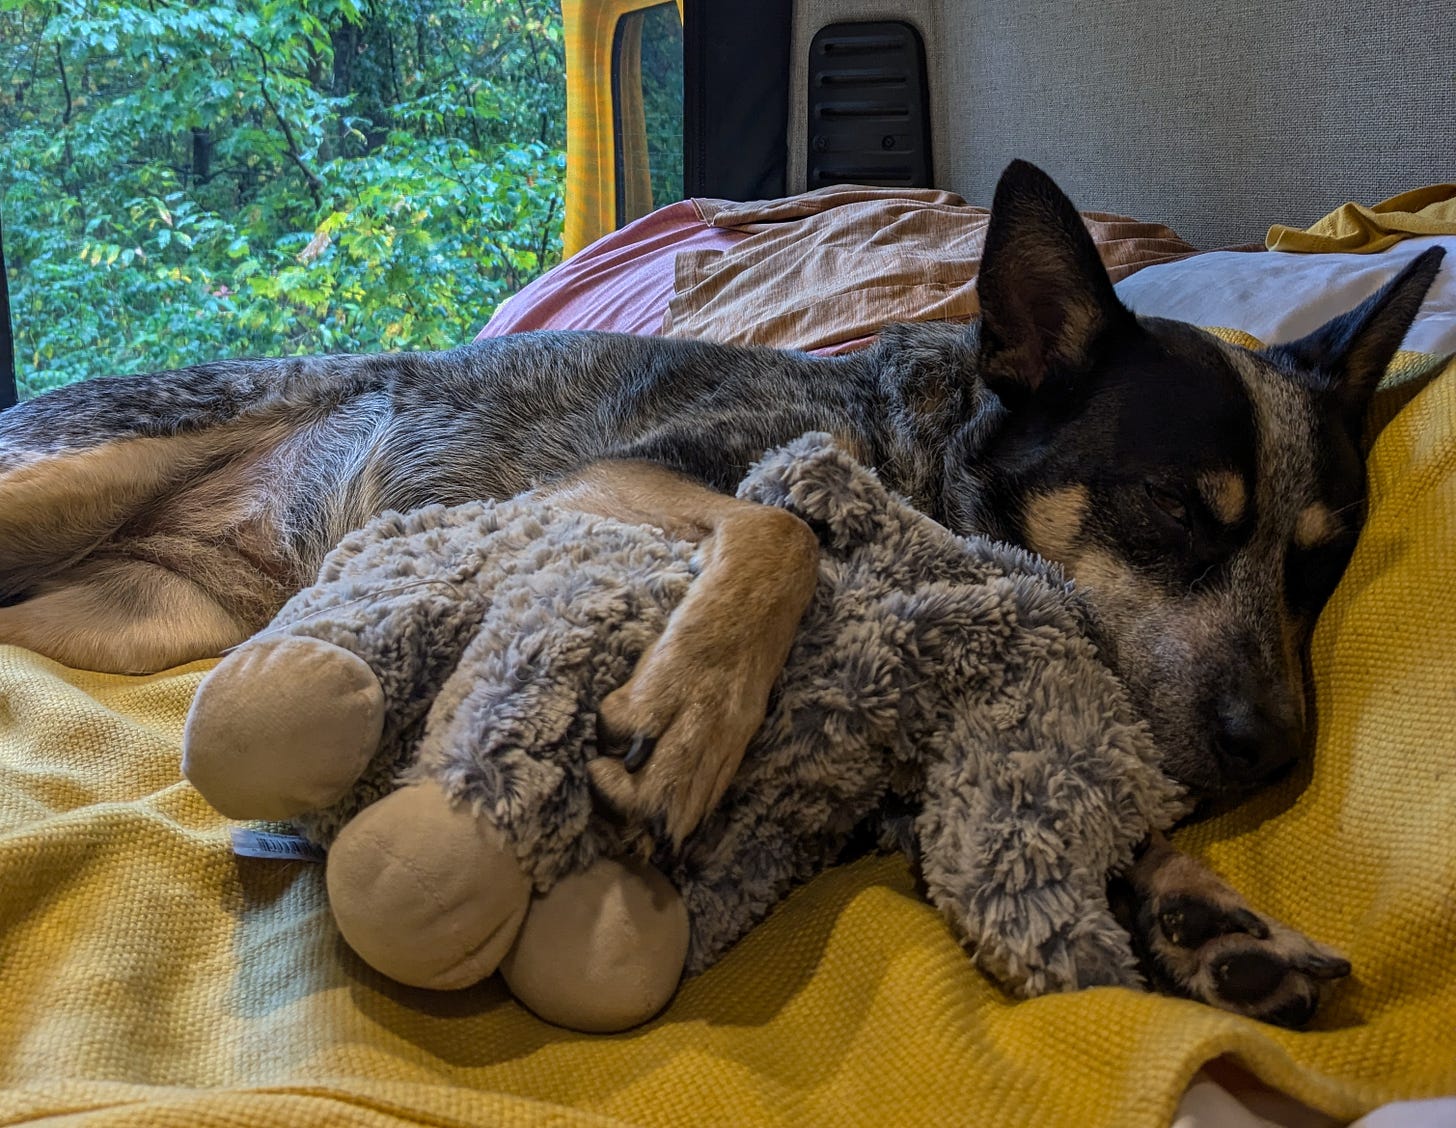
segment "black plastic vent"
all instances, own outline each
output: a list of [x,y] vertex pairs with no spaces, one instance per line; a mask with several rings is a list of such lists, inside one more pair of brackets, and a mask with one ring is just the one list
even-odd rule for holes
[[807,186],[811,189],[839,182],[895,187],[930,187],[932,182],[930,123],[924,44],[917,29],[903,21],[834,23],[819,30],[811,41],[808,65],[808,139]]

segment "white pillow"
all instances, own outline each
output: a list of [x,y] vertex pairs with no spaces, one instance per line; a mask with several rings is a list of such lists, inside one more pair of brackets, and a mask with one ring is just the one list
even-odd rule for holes
[[1414,237],[1375,254],[1216,251],[1142,269],[1115,286],[1122,299],[1135,313],[1178,319],[1199,325],[1239,329],[1271,344],[1295,340],[1368,297],[1423,250],[1440,244],[1449,252],[1405,343],[1405,349],[1440,354],[1456,352],[1456,235]]

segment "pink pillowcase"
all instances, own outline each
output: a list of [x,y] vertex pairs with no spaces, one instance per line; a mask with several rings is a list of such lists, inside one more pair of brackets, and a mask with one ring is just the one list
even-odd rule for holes
[[543,328],[608,330],[643,335],[661,335],[665,311],[674,294],[674,269],[677,253],[684,250],[724,250],[747,237],[745,232],[713,227],[703,221],[692,201],[681,201],[653,212],[600,239],[540,277],[503,303],[475,339]]

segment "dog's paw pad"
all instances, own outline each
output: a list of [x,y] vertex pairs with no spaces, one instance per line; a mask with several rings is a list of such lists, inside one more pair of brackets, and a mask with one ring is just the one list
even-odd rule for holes
[[[1350,962],[1295,931],[1245,909],[1236,914],[1219,905],[1183,906],[1170,911],[1159,908],[1140,946],[1150,981],[1174,993],[1190,997],[1223,1009],[1277,1025],[1294,1028],[1308,1024],[1321,1002],[1325,985],[1350,974]],[[1176,923],[1170,931],[1168,917]]]
[[1158,926],[1169,943],[1184,948],[1198,948],[1214,937],[1234,933],[1247,933],[1259,939],[1268,939],[1269,929],[1257,915],[1243,906],[1219,904],[1192,896],[1175,896],[1164,900],[1157,914]]
[[1236,952],[1219,958],[1211,968],[1214,987],[1220,997],[1236,1002],[1257,1002],[1278,990],[1289,968],[1282,960],[1268,952],[1254,950]]
[[1350,963],[1335,952],[1255,910],[1217,876],[1185,856],[1160,849],[1137,863],[1124,890],[1119,915],[1131,933],[1142,971],[1154,988],[1283,1027],[1298,1028],[1311,1021],[1330,984],[1351,974]]

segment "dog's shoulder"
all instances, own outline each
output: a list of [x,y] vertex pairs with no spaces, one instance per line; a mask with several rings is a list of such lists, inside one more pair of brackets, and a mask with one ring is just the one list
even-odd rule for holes
[[881,328],[874,343],[867,352],[867,358],[881,366],[902,366],[906,368],[940,369],[953,368],[974,371],[979,345],[979,323],[975,321],[920,321],[888,323]]

